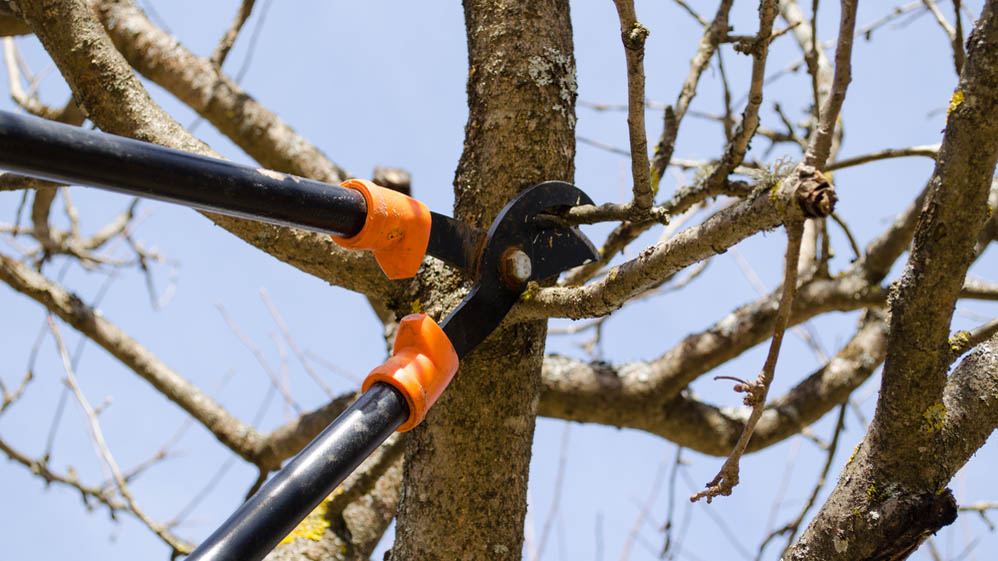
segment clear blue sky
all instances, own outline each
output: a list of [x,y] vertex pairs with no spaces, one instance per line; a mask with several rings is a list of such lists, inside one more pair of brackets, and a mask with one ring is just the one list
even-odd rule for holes
[[[460,153],[465,119],[466,52],[461,9],[444,2],[260,2],[224,68],[237,74],[263,10],[269,6],[243,86],[342,166],[365,178],[375,165],[399,166],[412,172],[414,193],[434,210],[450,213],[452,176]],[[268,375],[228,327],[216,307],[220,303],[276,370],[281,366],[275,325],[259,293],[266,290],[299,344],[359,379],[385,358],[380,326],[363,298],[309,277],[257,251],[187,209],[143,201],[136,237],[180,264],[153,269],[158,291],[175,280],[176,292],[164,310],[152,311],[143,276],[131,271],[118,275],[100,306],[102,312],[189,380],[210,391],[227,378],[216,398],[244,421],[254,418],[269,390]],[[635,527],[629,559],[655,560],[662,546],[669,492],[667,481],[655,479],[677,454],[674,444],[634,431],[574,424],[567,430],[566,466],[559,508],[543,553],[546,560],[620,558]],[[844,107],[845,155],[940,141],[945,108],[956,81],[945,37],[930,16],[922,16],[902,28],[884,27],[854,48],[854,79]],[[722,460],[686,451],[676,486],[673,553],[688,560],[753,558],[764,533],[794,517],[823,462],[823,452],[799,436],[743,461],[742,482],[731,497],[689,507],[686,498],[714,475]],[[5,559],[130,559],[166,557],[166,547],[127,514],[114,523],[101,508],[87,514],[72,489],[45,486],[18,464],[0,461],[0,534]],[[713,260],[701,280],[680,294],[665,294],[624,309],[605,324],[602,358],[615,362],[655,358],[686,334],[703,328],[757,295],[730,252]],[[185,415],[91,343],[84,348],[77,374],[91,402],[112,401],[100,418],[118,464],[126,470],[153,455],[184,423]],[[922,186],[932,170],[928,160],[906,159],[836,173],[840,214],[849,222],[861,245],[877,234]],[[150,469],[132,484],[138,501],[156,521],[173,518],[230,457],[204,430],[191,426],[172,450],[183,453]],[[617,104],[626,101],[622,47],[612,2],[587,0],[572,3],[580,100]],[[670,2],[637,2],[639,19],[652,31],[647,43],[648,97],[656,101],[674,102],[700,33],[695,21]],[[41,347],[32,385],[22,401],[0,419],[0,436],[32,455],[41,455],[64,377],[49,336]],[[45,316],[40,307],[0,285],[0,377],[10,387],[21,379]],[[153,2],[159,19],[191,50],[207,57],[234,14],[239,1],[201,2]],[[531,476],[528,540],[537,545],[551,509],[566,423],[540,419]],[[580,143],[575,181],[598,202],[623,201],[629,190],[629,165],[623,157]],[[238,461],[176,532],[189,539],[203,539],[237,504],[257,475]],[[58,431],[51,466],[61,471],[71,464],[86,483],[103,478],[76,405],[71,400]],[[784,237],[776,231],[738,246],[768,290],[779,284]],[[683,158],[716,158],[722,144],[721,126],[689,116],[682,127],[676,155]],[[782,77],[767,90],[763,124],[779,129],[771,103],[778,100],[789,115],[799,117],[810,100],[805,74]],[[623,114],[578,108],[578,135],[620,147],[628,145]],[[130,203],[125,197],[78,188],[71,191],[86,230],[96,229]],[[956,556],[973,536],[982,536],[974,555],[985,560],[998,542],[975,517],[963,517],[938,537],[944,555]],[[997,458],[992,444],[951,484],[959,500],[995,500],[986,470]],[[791,336],[784,347],[773,395],[778,395],[819,364],[801,340]],[[43,270],[91,301],[106,276],[55,263]],[[849,338],[857,314],[835,314],[813,323],[828,354]],[[292,356],[288,361],[292,393],[304,411],[320,405],[327,399]],[[721,86],[715,66],[706,73],[692,110],[720,112]],[[735,100],[746,90],[750,60],[725,48],[724,59]],[[775,41],[769,67],[771,75],[801,58],[790,35]],[[693,389],[716,403],[740,405],[729,384],[703,379]],[[757,348],[716,373],[751,377],[761,365],[765,348]],[[249,162],[239,149],[203,123],[195,132],[230,159]],[[841,466],[863,434],[857,418],[850,413],[835,466]],[[756,2],[736,2],[734,33],[754,34]],[[197,116],[156,86],[149,86],[155,98],[183,124],[193,123]],[[61,105],[68,91],[54,71],[39,86],[43,100]],[[288,410],[273,396],[259,425],[268,430],[286,421]],[[51,66],[32,38],[17,41],[35,72]],[[865,2],[860,5],[859,26],[887,14],[893,2]],[[551,337],[548,349],[582,357],[580,337]],[[12,222],[21,194],[0,192],[0,221]],[[318,367],[335,392],[350,391],[358,382]],[[998,278],[992,250],[973,271],[987,278]],[[868,419],[875,399],[874,381],[857,391]],[[848,265],[850,250],[837,230],[835,268]],[[834,36],[838,10],[824,2],[831,15],[818,33],[826,41]],[[996,307],[967,302],[958,309],[991,318]],[[662,113],[648,111],[649,137],[659,137]],[[661,186],[666,195],[684,178],[670,173]],[[833,418],[812,427],[823,439],[829,435]],[[981,320],[957,315],[956,327],[971,328]],[[79,338],[69,327],[60,327],[72,351]],[[716,2],[697,2],[704,16],[712,15]],[[769,143],[757,138],[752,154],[763,154]],[[607,228],[586,229],[598,244]],[[646,521],[634,524],[646,502],[650,505]],[[660,232],[651,232],[635,244],[653,243]],[[0,237],[0,252],[13,253]],[[783,542],[766,551],[772,559]],[[779,146],[767,159],[784,155]],[[4,95],[0,108],[13,108]]]

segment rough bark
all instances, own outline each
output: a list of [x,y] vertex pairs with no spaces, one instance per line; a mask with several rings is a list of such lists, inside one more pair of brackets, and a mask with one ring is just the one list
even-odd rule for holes
[[208,121],[264,167],[332,183],[339,183],[349,178],[348,174],[307,141],[275,114],[264,107],[208,59],[196,56],[165,31],[156,27],[131,0],[108,0],[101,3],[97,12],[114,44],[132,67],[149,79],[166,89]]
[[[90,120],[105,131],[207,156],[220,157],[211,148],[187,132],[152,100],[128,64],[117,51],[86,1],[19,1],[22,15],[50,54],[72,90],[75,98]],[[308,273],[358,292],[379,297],[397,292],[399,285],[386,279],[368,253],[341,250],[327,236],[218,215],[207,214],[214,222],[256,247]]]
[[954,306],[968,268],[975,257],[976,238],[989,215],[987,200],[998,152],[998,1],[988,1],[967,43],[967,59],[951,106],[940,152],[905,271],[892,296],[887,352],[880,395],[872,425],[833,493],[796,545],[785,554],[787,559],[898,559],[906,557],[929,535],[955,519],[955,502],[945,487],[956,472],[993,431],[998,423],[998,410],[995,406],[996,342],[993,338],[962,362],[952,375],[946,375],[954,353],[948,337]]
[[[546,327],[542,320],[503,327],[463,361],[449,389],[409,439],[396,537],[391,556],[395,560],[442,559],[520,559],[522,547],[528,470],[533,436]],[[469,113],[464,150],[455,177],[455,216],[480,226],[488,225],[505,203],[519,191],[542,180],[573,180],[575,71],[568,1],[563,0],[501,1],[467,0],[464,4],[469,54]]]
[[17,14],[16,15],[7,1],[0,1],[0,36],[11,36],[22,35],[31,33],[31,30]]

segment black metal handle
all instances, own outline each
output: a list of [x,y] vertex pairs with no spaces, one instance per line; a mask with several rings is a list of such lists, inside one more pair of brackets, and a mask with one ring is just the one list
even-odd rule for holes
[[321,182],[201,156],[123,137],[83,129],[34,117],[27,117],[0,111],[0,167],[25,175],[61,182],[89,186],[176,203],[222,214],[349,237],[358,233],[366,220],[366,202],[357,191]]
[[376,383],[265,484],[187,557],[185,561],[257,561],[263,558],[285,537],[409,416],[405,399],[388,384]]

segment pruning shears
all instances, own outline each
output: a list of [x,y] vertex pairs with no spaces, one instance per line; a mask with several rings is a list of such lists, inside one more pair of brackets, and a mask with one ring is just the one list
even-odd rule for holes
[[344,248],[370,250],[389,279],[414,277],[427,253],[464,273],[474,284],[464,300],[439,323],[424,313],[408,315],[399,323],[392,357],[371,371],[363,383],[361,396],[229,517],[186,560],[259,560],[267,554],[393,432],[410,430],[419,424],[456,372],[460,361],[498,327],[530,281],[542,280],[600,257],[590,241],[558,215],[567,208],[593,202],[576,186],[552,180],[526,189],[506,205],[486,231],[432,211],[417,200],[365,180],[350,179],[339,186],[173,150],[148,143],[0,111],[0,167],[29,176],[104,189],[176,203],[212,212],[326,233]]

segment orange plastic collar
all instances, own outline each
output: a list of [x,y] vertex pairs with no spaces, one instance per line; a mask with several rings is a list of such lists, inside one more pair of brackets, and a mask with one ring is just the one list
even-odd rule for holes
[[388,278],[395,279],[413,277],[418,270],[425,254],[429,239],[432,215],[424,204],[401,193],[377,185],[367,180],[349,179],[340,186],[360,191],[366,200],[367,214],[364,226],[358,234],[349,238],[331,236],[336,243],[347,249],[370,249],[378,263]]
[[459,359],[447,336],[434,320],[424,313],[407,315],[400,323],[393,350],[393,356],[388,361],[372,370],[363,383],[362,390],[366,391],[376,382],[382,382],[393,386],[403,394],[409,407],[409,418],[398,428],[398,432],[409,431],[421,422],[430,408],[448,385],[458,367]]

